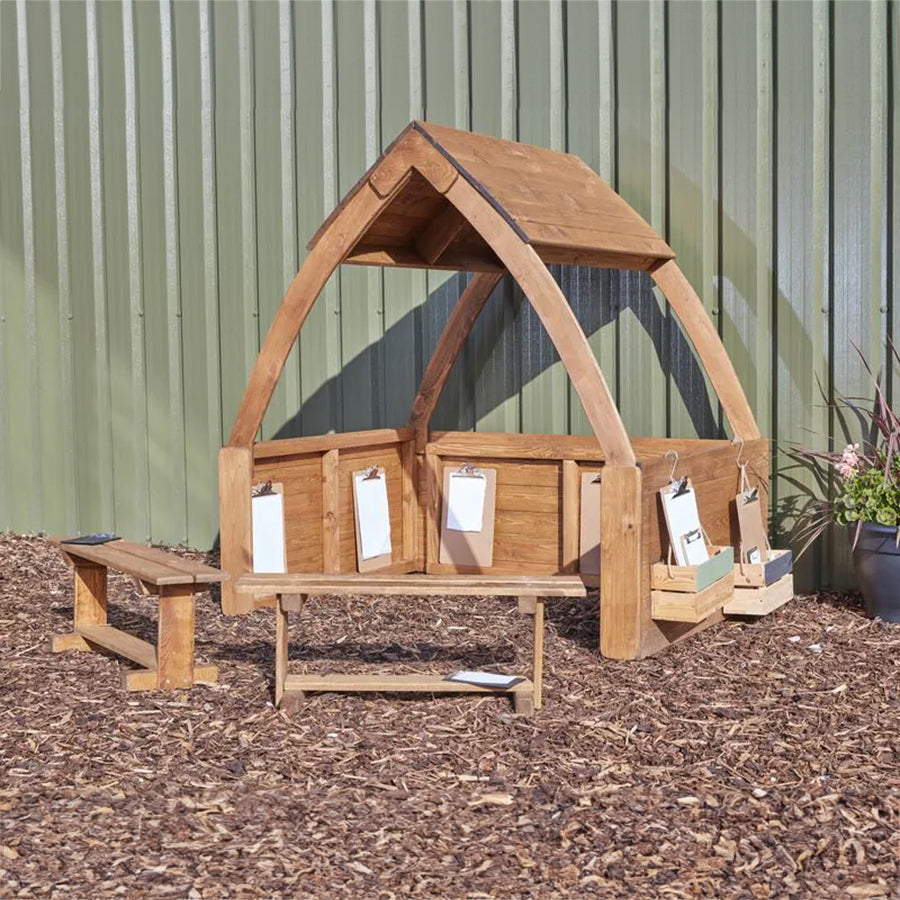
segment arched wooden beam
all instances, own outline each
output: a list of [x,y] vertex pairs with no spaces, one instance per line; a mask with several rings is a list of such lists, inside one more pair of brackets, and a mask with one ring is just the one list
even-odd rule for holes
[[389,203],[393,193],[382,197],[367,184],[363,184],[338,211],[327,229],[315,244],[289,287],[270,327],[253,369],[229,439],[229,446],[248,447],[252,445],[288,356],[310,310],[333,272],[383,208]]
[[503,277],[501,273],[481,273],[473,276],[460,297],[447,321],[423,376],[411,410],[409,425],[415,430],[417,451],[424,452],[429,422],[443,390],[450,372],[476,320],[494,289]]
[[607,464],[614,466],[635,466],[636,459],[625,428],[598,363],[582,330],[567,300],[546,266],[531,246],[523,241],[513,228],[471,184],[460,178],[451,185],[445,195],[460,211],[485,240],[516,280],[536,311],[557,350],[583,406],[594,433],[603,449]]
[[674,260],[668,260],[650,269],[650,273],[680,320],[697,353],[719,399],[736,439],[750,440],[760,438],[760,431],[732,363],[718,334],[700,299]]

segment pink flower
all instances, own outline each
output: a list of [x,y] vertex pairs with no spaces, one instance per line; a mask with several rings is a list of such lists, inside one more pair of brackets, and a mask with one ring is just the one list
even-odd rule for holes
[[835,465],[835,467],[842,478],[847,478],[855,474],[860,461],[859,452],[860,444],[847,444],[842,453],[841,458]]

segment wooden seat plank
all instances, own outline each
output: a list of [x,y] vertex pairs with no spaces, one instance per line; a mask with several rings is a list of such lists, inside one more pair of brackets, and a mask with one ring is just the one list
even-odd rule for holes
[[291,573],[293,574],[247,574],[236,583],[237,592],[248,595],[299,594],[313,595],[335,593],[373,594],[388,596],[516,596],[525,593],[546,597],[569,597],[580,598],[586,596],[585,587],[579,576],[454,576],[410,575],[394,576]]
[[153,670],[157,669],[157,657],[156,648],[151,644],[137,637],[122,631],[110,625],[85,625],[78,628],[78,633],[91,643],[101,647],[111,652],[124,657],[146,669]]
[[121,539],[115,543],[128,552],[138,557],[165,565],[177,572],[193,576],[194,583],[203,584],[220,582],[228,578],[227,573],[202,563],[180,557],[160,549],[135,543],[127,540]]

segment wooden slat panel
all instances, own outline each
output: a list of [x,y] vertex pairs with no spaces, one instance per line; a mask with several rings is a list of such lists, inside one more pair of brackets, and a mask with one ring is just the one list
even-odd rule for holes
[[61,549],[72,558],[83,559],[106,566],[120,572],[131,575],[154,586],[188,584],[195,584],[194,576],[172,567],[156,558],[147,558],[143,555],[117,546],[124,542],[117,541],[107,544],[90,546],[84,545],[62,544]]
[[333,449],[350,449],[396,443],[409,439],[412,433],[408,427],[369,430],[258,442],[253,445],[253,460],[262,460],[274,457],[286,457],[295,455],[320,453]]

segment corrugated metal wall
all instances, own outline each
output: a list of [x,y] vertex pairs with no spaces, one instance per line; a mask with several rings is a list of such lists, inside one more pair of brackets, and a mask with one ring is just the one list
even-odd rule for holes
[[[900,247],[897,113],[900,12],[897,2],[558,2],[373,2],[4,2],[0,17],[0,527],[57,532],[109,528],[136,538],[207,546],[216,538],[216,453],[228,431],[262,336],[321,219],[410,118],[419,117],[578,153],[667,237],[720,329],[764,430],[779,441],[800,440],[833,424],[825,402],[837,392],[869,393],[850,341],[856,341],[876,366],[884,362],[886,337],[896,333]],[[335,277],[307,322],[266,418],[264,436],[347,430],[405,421],[419,375],[463,280],[456,276],[352,268]],[[717,435],[721,417],[679,329],[641,274],[570,270],[558,274],[618,396],[626,424],[634,434]],[[438,424],[459,428],[584,432],[586,420],[535,315],[509,285],[492,299],[441,402]],[[806,561],[826,580],[846,578],[846,550],[839,536]],[[788,528],[800,498],[783,467],[774,487],[779,527]]]

